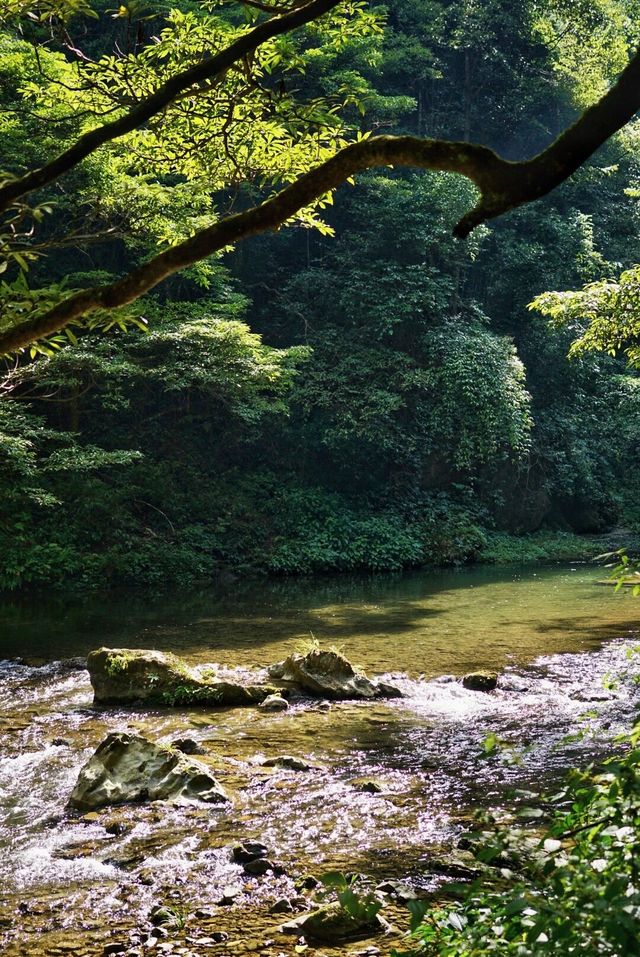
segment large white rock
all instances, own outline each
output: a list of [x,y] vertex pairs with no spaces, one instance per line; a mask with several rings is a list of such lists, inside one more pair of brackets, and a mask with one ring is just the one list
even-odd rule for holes
[[195,760],[168,746],[156,744],[139,735],[121,732],[109,734],[82,769],[69,801],[69,806],[85,812],[107,805],[154,800],[165,800],[181,803],[200,801],[215,803],[229,801],[228,797],[205,763]]

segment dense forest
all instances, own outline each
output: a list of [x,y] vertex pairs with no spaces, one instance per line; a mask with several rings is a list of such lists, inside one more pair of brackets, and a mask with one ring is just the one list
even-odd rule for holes
[[[635,260],[639,224],[636,134],[632,124],[550,196],[476,229],[466,241],[454,238],[451,228],[473,201],[474,186],[452,172],[372,169],[306,210],[286,228],[247,240],[173,276],[135,305],[7,356],[0,404],[2,512],[0,586],[10,589],[31,585],[179,584],[213,581],[223,572],[304,573],[587,554],[599,550],[571,533],[596,533],[636,522],[637,379],[609,347],[566,355],[591,313],[546,300],[542,294],[615,278]],[[33,209],[17,209],[4,240],[11,251],[0,294],[6,310],[26,313],[88,284],[117,278],[150,254],[187,236],[216,212],[241,207],[349,140],[379,132],[477,141],[514,160],[543,149],[620,72],[636,33],[629,3],[492,2],[395,0],[319,30],[274,42],[261,59],[256,79],[234,75],[214,105],[204,100],[201,132],[187,110],[94,154],[62,180],[36,192]],[[14,174],[39,165],[82,132],[95,113],[103,115],[150,89],[150,77],[200,53],[213,21],[230,35],[254,8],[212,10],[187,2],[172,9],[130,6],[97,19],[75,17],[62,27],[7,19],[0,47],[3,134],[0,167]],[[529,307],[540,296],[544,312]]]
[[0,949],[10,957],[246,957],[501,957],[636,957],[640,952],[640,804],[639,559],[640,337],[640,4],[635,0],[178,0],[0,0]]

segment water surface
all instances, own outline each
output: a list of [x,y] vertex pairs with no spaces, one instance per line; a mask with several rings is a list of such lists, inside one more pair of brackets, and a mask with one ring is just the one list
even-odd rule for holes
[[[294,895],[295,875],[337,869],[359,872],[372,883],[392,876],[409,880],[418,893],[434,892],[451,878],[442,871],[478,806],[513,807],[512,791],[557,780],[565,769],[611,747],[610,739],[627,724],[635,704],[635,689],[627,674],[640,623],[640,602],[595,583],[601,571],[578,565],[543,569],[479,569],[355,579],[229,584],[224,590],[155,597],[131,594],[85,601],[8,600],[0,608],[0,872],[0,942],[9,954],[97,953],[107,927],[130,942],[154,903],[173,901],[187,920],[185,933],[198,934],[197,908],[213,906],[213,924],[232,936],[224,945],[189,943],[188,953],[232,953],[245,947],[272,955],[291,952],[295,942],[276,933],[282,919],[267,913],[275,898]],[[216,662],[231,668],[262,668],[312,640],[339,646],[353,662],[399,683],[406,697],[385,703],[297,704],[284,714],[264,715],[254,709],[137,711],[94,707],[87,674],[59,663],[102,645],[172,649],[195,663]],[[131,729],[164,741],[188,734],[204,746],[209,761],[234,800],[229,809],[151,805],[107,811],[87,822],[64,809],[80,767],[109,731]],[[230,845],[245,838],[260,838],[288,871],[285,877],[247,878],[229,858]],[[499,688],[491,695],[466,690],[456,678],[479,666],[500,671]],[[296,754],[317,766],[309,773],[266,770],[259,761],[276,754]],[[215,907],[222,887],[239,882],[242,890],[235,907]],[[482,741],[491,732],[506,742],[499,754],[484,759]],[[374,778],[384,788],[382,794],[361,794],[353,784],[360,778]],[[563,738],[578,729],[586,733],[568,745]],[[385,951],[399,942],[376,943]]]
[[636,626],[640,620],[640,602],[637,611],[632,597],[595,584],[603,572],[587,564],[563,567],[505,568],[484,567],[377,577],[233,583],[220,590],[196,590],[153,597],[135,592],[86,599],[48,600],[41,597],[0,601],[0,656],[30,655],[53,659],[81,655],[100,645],[156,648],[175,651],[197,662],[214,660],[234,665],[266,665],[313,638],[342,647],[346,653],[374,672],[401,670],[412,676],[459,673],[478,666],[501,668],[510,662],[523,664],[540,654],[584,650]]

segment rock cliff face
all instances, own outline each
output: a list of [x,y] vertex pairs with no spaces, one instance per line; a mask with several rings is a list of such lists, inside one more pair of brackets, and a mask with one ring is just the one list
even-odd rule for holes
[[88,654],[87,664],[96,702],[105,704],[142,702],[157,705],[180,706],[196,705],[213,706],[237,706],[258,704],[278,690],[274,687],[255,685],[247,685],[206,677],[188,666],[183,660],[173,654],[150,650],[112,649],[102,648]]
[[139,735],[119,732],[109,734],[82,769],[69,801],[70,807],[86,812],[108,805],[151,800],[167,800],[182,803],[201,801],[212,803],[222,803],[230,800],[206,764],[187,757],[175,748],[156,744]]

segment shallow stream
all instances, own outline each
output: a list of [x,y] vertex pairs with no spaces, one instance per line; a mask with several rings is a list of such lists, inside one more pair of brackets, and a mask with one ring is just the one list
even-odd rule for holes
[[[513,791],[556,781],[565,769],[606,751],[613,736],[626,725],[635,706],[633,685],[626,673],[640,627],[640,602],[596,583],[602,572],[580,565],[546,569],[479,569],[364,579],[325,579],[313,582],[229,584],[225,589],[157,599],[131,594],[87,602],[6,601],[0,607],[0,953],[101,955],[106,944],[126,941],[131,953],[222,954],[257,952],[273,956],[292,953],[297,940],[277,931],[285,916],[268,913],[275,900],[295,897],[294,881],[302,875],[337,870],[360,873],[372,883],[402,877],[421,895],[441,890],[456,874],[457,842],[478,807],[511,808]],[[400,685],[406,697],[381,703],[297,704],[284,714],[264,714],[254,709],[137,711],[94,707],[87,672],[63,662],[99,646],[171,649],[194,663],[217,663],[234,669],[263,668],[312,640],[336,645],[371,676],[384,675]],[[201,744],[234,803],[228,810],[213,806],[179,808],[157,803],[108,811],[82,819],[64,810],[79,769],[108,731],[127,729],[164,741],[189,735]],[[248,879],[230,857],[230,845],[253,837],[265,843],[287,874]],[[146,941],[150,907],[168,903],[179,917],[180,932],[137,951],[137,936]],[[499,689],[490,694],[465,690],[456,678],[477,668],[500,671]],[[304,758],[317,768],[306,773],[262,768],[260,759],[283,754]],[[367,944],[385,951],[403,944],[399,937],[352,944],[335,952],[365,953]],[[493,732],[506,744],[493,755],[483,758],[483,740]],[[360,793],[354,782],[375,779],[382,793]],[[218,905],[223,891],[234,887],[234,903]],[[401,932],[402,914],[389,913]],[[213,933],[229,935],[216,943]],[[583,731],[568,744],[565,737]]]

